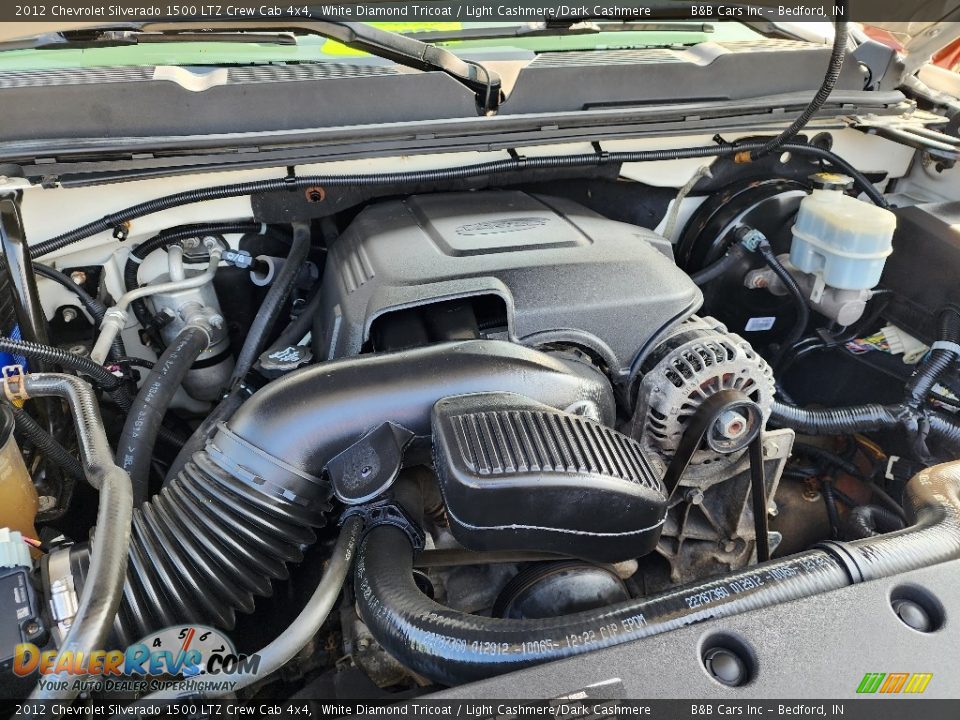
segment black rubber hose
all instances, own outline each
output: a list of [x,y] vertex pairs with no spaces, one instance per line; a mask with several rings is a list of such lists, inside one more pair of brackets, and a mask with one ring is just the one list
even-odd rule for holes
[[230,387],[234,386],[244,378],[267,345],[272,329],[283,310],[307,259],[311,248],[311,235],[309,223],[294,223],[292,244],[286,260],[273,282],[251,325],[237,358],[231,378]]
[[779,369],[787,353],[804,335],[810,320],[810,315],[807,301],[795,279],[780,262],[773,251],[768,241],[764,240],[757,245],[757,251],[767,265],[781,281],[792,299],[796,314],[794,324],[787,336],[783,339],[773,359],[772,365],[775,370]]
[[874,537],[883,534],[901,530],[905,527],[904,521],[898,516],[886,509],[873,505],[862,505],[851,509],[843,529],[847,539],[857,539]]
[[[581,168],[612,164],[715,157],[729,157],[763,148],[763,142],[744,143],[659,150],[516,158],[505,159],[450,168],[386,173],[321,176],[302,176],[253,181],[183,191],[144,202],[107,215],[97,220],[38,244],[32,250],[32,257],[39,257],[56,251],[87,237],[116,228],[129,221],[165,210],[199,202],[264,193],[306,189],[314,186],[337,187],[368,187],[431,183],[467,179],[520,171],[543,169]],[[781,148],[785,151],[827,162],[837,170],[853,178],[857,186],[879,206],[888,207],[882,195],[863,174],[837,155],[823,148],[797,143],[787,143]]]
[[0,350],[16,355],[57,365],[86,376],[102,389],[110,391],[122,390],[121,386],[122,380],[88,358],[71,353],[56,347],[0,336]]
[[116,459],[121,468],[129,473],[133,487],[134,507],[139,507],[149,497],[149,470],[155,444],[165,415],[173,398],[193,364],[209,344],[209,335],[203,328],[187,325],[164,351],[143,383],[128,414],[120,437],[117,443]]
[[22,408],[11,405],[15,421],[17,434],[32,444],[43,455],[46,460],[56,466],[72,479],[83,479],[84,475],[82,467],[79,460],[68,452],[65,448],[30,415]]
[[939,312],[939,325],[938,340],[951,343],[956,347],[952,349],[932,348],[906,384],[906,404],[917,409],[923,404],[942,375],[955,366],[960,358],[960,306],[948,305]]
[[831,532],[831,537],[836,540],[840,535],[840,523],[839,516],[836,505],[836,496],[832,482],[826,478],[822,478],[820,483],[821,487],[822,495],[825,505]]
[[243,221],[232,223],[200,223],[177,226],[166,229],[137,245],[128,255],[124,268],[123,278],[126,291],[139,287],[137,276],[140,265],[151,254],[155,251],[190,238],[212,235],[245,234],[259,232],[263,229],[263,224],[250,221]]
[[[802,442],[795,442],[792,448],[792,452],[797,455],[802,455],[819,460],[861,480],[886,507],[886,509],[899,517],[903,517],[903,509],[892,497],[864,474],[856,464],[841,457],[835,453],[815,445]],[[833,487],[834,494],[840,497],[839,491]],[[851,506],[856,503],[846,503]]]
[[725,274],[729,270],[735,267],[748,255],[748,251],[738,242],[731,247],[721,258],[690,276],[692,281],[698,286],[702,286]]
[[143,358],[133,357],[122,357],[116,359],[114,362],[119,365],[124,366],[140,368],[150,370],[154,368],[156,364],[155,362]]
[[435,682],[450,685],[477,680],[525,667],[594,651],[708,620],[728,616],[830,591],[855,583],[890,576],[960,557],[960,463],[949,463],[922,472],[906,486],[916,524],[906,531],[848,543],[824,543],[825,548],[754,566],[717,578],[679,587],[657,595],[556,618],[531,620],[500,619],[467,614],[443,606],[426,597],[416,584],[413,573],[414,551],[406,535],[395,527],[383,525],[372,528],[361,543],[355,573],[355,595],[360,614],[378,643],[401,663]]
[[793,139],[822,107],[832,92],[839,77],[845,57],[848,38],[848,24],[846,18],[846,0],[839,0],[834,4],[835,16],[833,45],[827,71],[821,85],[813,99],[788,128],[761,148],[751,153],[753,159],[776,152]]
[[302,308],[296,318],[292,320],[276,339],[262,354],[271,354],[294,345],[310,332],[315,319],[320,310],[324,297],[318,286],[312,296]]
[[856,464],[843,458],[837,454],[819,446],[798,441],[793,444],[792,450],[793,454],[802,455],[822,462],[828,465],[838,469],[849,475],[862,479],[865,475]]

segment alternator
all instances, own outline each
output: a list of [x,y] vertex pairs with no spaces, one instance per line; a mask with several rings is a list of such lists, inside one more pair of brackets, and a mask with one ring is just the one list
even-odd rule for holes
[[[691,418],[706,398],[721,390],[738,390],[755,402],[761,409],[764,421],[768,418],[774,395],[773,371],[744,339],[727,331],[725,326],[714,319],[693,316],[675,329],[643,362],[636,409],[630,434],[651,450],[668,460],[673,456]],[[695,477],[709,468],[711,477],[719,478],[743,453],[726,454],[716,449],[717,443],[710,443],[695,453],[687,473]],[[723,417],[715,430],[720,439],[734,440],[750,433],[752,418],[731,411],[730,417]]]

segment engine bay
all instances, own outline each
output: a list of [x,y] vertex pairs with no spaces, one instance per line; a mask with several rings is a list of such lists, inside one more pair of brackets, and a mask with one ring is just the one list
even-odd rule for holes
[[[747,142],[725,147],[502,159],[459,167],[210,182],[194,177],[182,189],[124,205],[101,187],[33,190],[4,197],[0,317],[5,399],[0,411],[4,461],[0,582],[20,589],[21,604],[3,609],[4,650],[28,643],[38,657],[88,646],[111,650],[166,641],[170,629],[193,628],[227,638],[237,657],[258,656],[259,670],[229,673],[240,697],[411,698],[797,598],[931,564],[955,551],[957,471],[945,463],[960,455],[960,291],[947,267],[960,264],[959,201],[908,201],[906,173],[863,173],[822,144],[796,141],[780,156],[742,164]],[[4,690],[26,695],[38,681],[13,654],[0,660]],[[901,618],[931,629],[944,621],[935,603],[911,596]],[[672,160],[696,171],[690,182],[655,185],[645,167]],[[76,194],[68,220],[47,218],[60,193]],[[751,682],[748,666],[714,680],[733,687]],[[96,198],[110,206],[71,213]]]

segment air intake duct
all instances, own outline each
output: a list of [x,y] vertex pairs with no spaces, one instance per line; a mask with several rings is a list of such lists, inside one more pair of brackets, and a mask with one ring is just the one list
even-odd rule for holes
[[[331,489],[323,473],[329,461],[372,429],[388,421],[406,428],[423,441],[431,436],[431,412],[436,402],[446,396],[499,391],[521,393],[554,409],[582,408],[609,424],[614,418],[612,391],[606,378],[591,366],[503,341],[470,340],[381,355],[370,355],[308,367],[269,384],[249,399],[171,483],[134,513],[128,574],[123,601],[115,626],[115,645],[126,645],[157,629],[179,623],[204,623],[227,629],[233,627],[236,611],[252,612],[256,597],[270,595],[272,581],[287,576],[287,564],[301,560],[301,548],[314,542],[313,529],[323,525],[330,508]],[[75,549],[72,565],[75,584],[81,585],[85,569],[83,549]]]

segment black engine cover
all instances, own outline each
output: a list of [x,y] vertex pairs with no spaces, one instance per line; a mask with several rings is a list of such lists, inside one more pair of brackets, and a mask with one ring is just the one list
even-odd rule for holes
[[595,421],[543,405],[519,395],[498,393],[466,395],[441,399],[434,407],[432,419],[435,466],[453,534],[462,545],[473,550],[526,550],[554,552],[600,562],[612,562],[639,557],[653,550],[660,536],[667,503],[659,463],[648,458],[636,441]]
[[[569,200],[508,190],[420,195],[373,204],[364,209],[331,246],[322,286],[323,300],[314,331],[315,352],[326,359],[353,356],[367,350],[387,350],[473,337],[514,340],[535,347],[552,343],[573,344],[600,358],[613,378],[626,377],[635,357],[675,324],[693,314],[703,300],[699,289],[673,261],[671,243],[649,230],[605,218]],[[480,332],[464,334],[454,313],[471,304]],[[401,322],[414,312],[445,326],[437,333]],[[409,342],[377,344],[378,329],[395,327],[391,335],[404,335]],[[458,331],[451,335],[449,324],[457,325]]]

